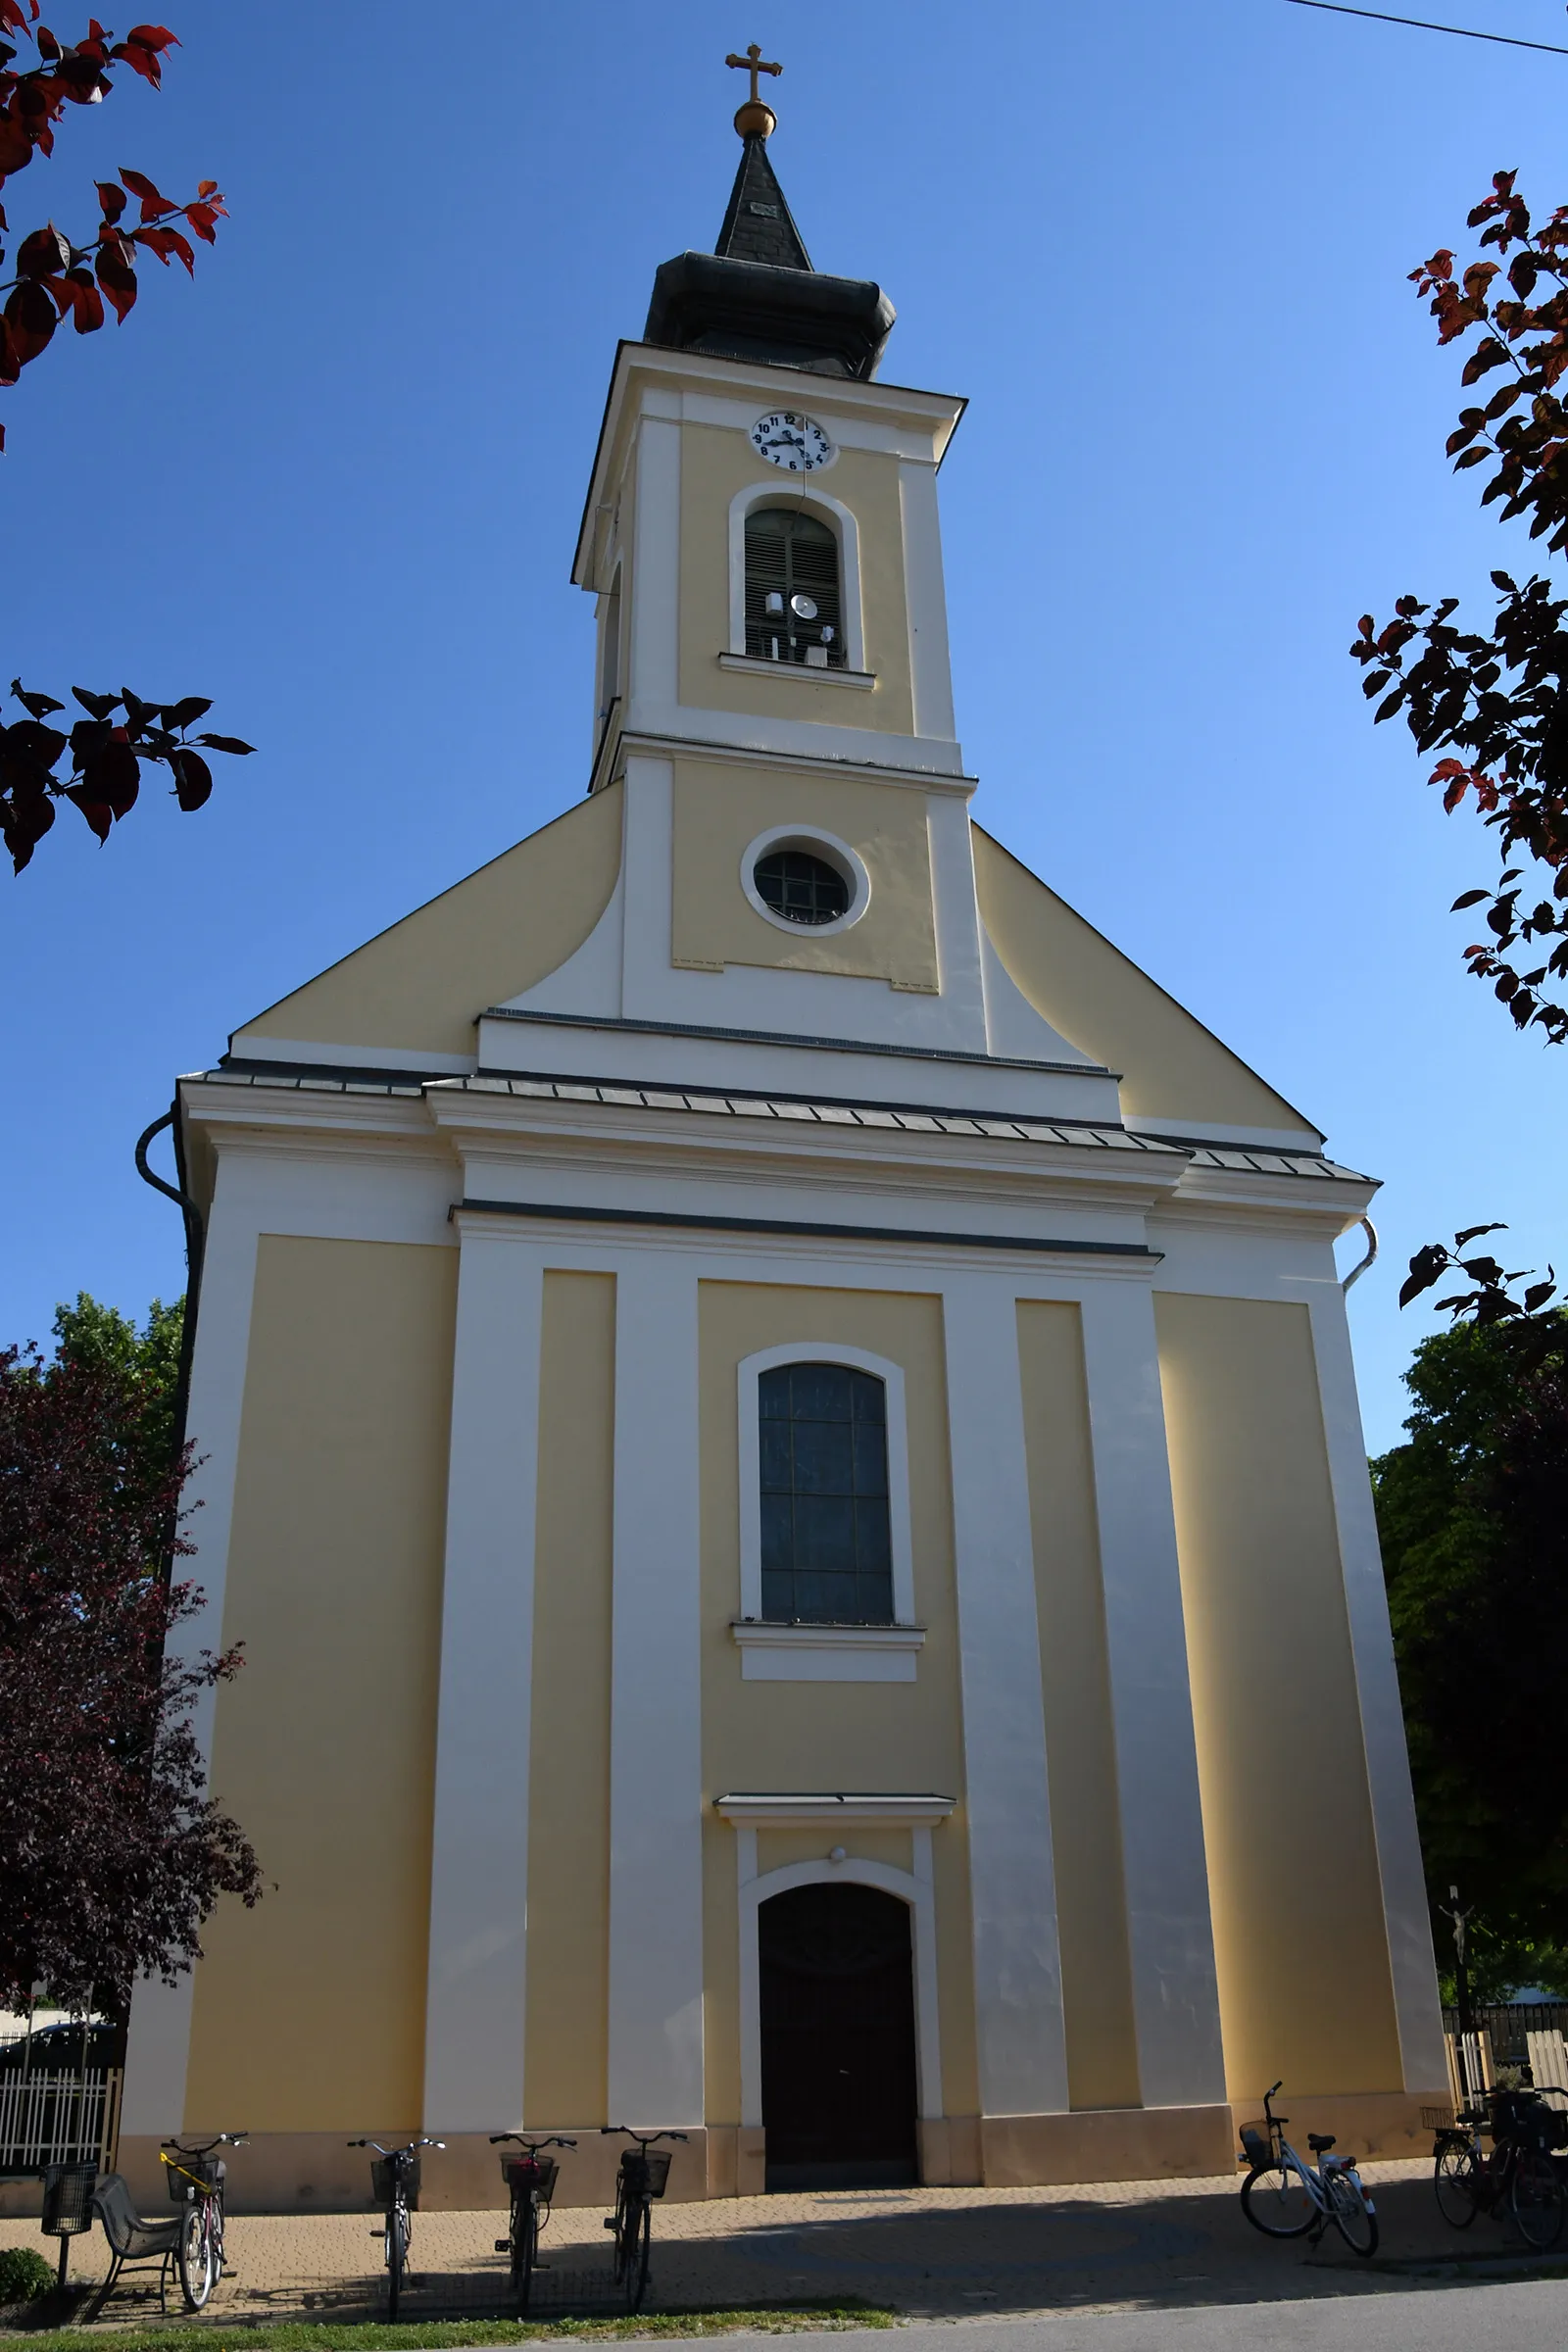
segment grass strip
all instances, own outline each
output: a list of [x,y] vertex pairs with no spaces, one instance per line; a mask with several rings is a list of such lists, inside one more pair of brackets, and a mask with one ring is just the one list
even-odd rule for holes
[[633,2315],[543,2319],[529,2322],[489,2320],[389,2323],[245,2322],[227,2318],[165,2326],[117,2326],[111,2321],[88,2329],[23,2330],[3,2339],[29,2352],[225,2352],[225,2347],[243,2347],[243,2352],[449,2352],[449,2348],[519,2345],[540,2342],[723,2335],[736,2332],[782,2332],[896,2326],[896,2315],[889,2307],[850,2298],[744,2305],[718,2310],[708,2307],[675,2308]]

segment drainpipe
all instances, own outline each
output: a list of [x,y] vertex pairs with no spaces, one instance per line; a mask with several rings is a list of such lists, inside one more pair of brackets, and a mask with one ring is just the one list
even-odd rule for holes
[[1376,1229],[1370,1217],[1364,1215],[1358,1220],[1367,1237],[1368,1247],[1365,1256],[1359,1260],[1342,1282],[1342,1292],[1348,1292],[1362,1275],[1370,1269],[1379,1254],[1379,1241]]
[[[206,1234],[199,1206],[183,1188],[186,1174],[176,1100],[170,1109],[146,1129],[135,1144],[135,1167],[145,1182],[173,1201],[181,1210],[185,1234],[187,1279],[173,1414],[173,1447],[176,1455],[185,1443],[191,1369]],[[151,1168],[147,1156],[148,1147],[165,1128],[172,1128],[178,1185],[171,1185]]]

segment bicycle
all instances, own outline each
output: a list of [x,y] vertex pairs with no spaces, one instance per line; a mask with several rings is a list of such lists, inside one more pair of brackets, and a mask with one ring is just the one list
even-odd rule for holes
[[495,2252],[509,2254],[511,2282],[522,2315],[528,2310],[532,2275],[538,2264],[539,2232],[548,2219],[559,2166],[555,2159],[541,2153],[549,2147],[575,2148],[576,2139],[556,2134],[533,2139],[515,2132],[490,2135],[492,2146],[514,2141],[525,2151],[521,2157],[502,2156],[500,2169],[512,2194],[508,2236],[494,2240]]
[[601,2127],[601,2135],[624,2134],[638,2143],[635,2149],[622,2150],[617,2173],[615,2213],[604,2220],[603,2227],[614,2232],[613,2279],[622,2287],[628,2312],[639,2310],[648,2284],[651,2239],[651,2200],[663,2196],[672,2153],[653,2146],[661,2138],[684,2143],[689,2135],[679,2131],[639,2133],[628,2127]]
[[1289,2119],[1275,2116],[1270,2102],[1281,2086],[1278,2081],[1264,2096],[1264,2132],[1254,2125],[1242,2126],[1240,2134],[1245,2154],[1238,2160],[1250,2166],[1241,2189],[1242,2210],[1250,2224],[1266,2236],[1284,2239],[1311,2233],[1315,2245],[1332,2222],[1348,2247],[1359,2256],[1370,2257],[1376,2250],[1380,2232],[1375,2208],[1359,2178],[1355,2159],[1334,2157],[1335,2135],[1308,2134],[1308,2148],[1317,2163],[1306,2164],[1284,2136],[1283,2126]]
[[347,2146],[373,2148],[379,2161],[371,2161],[372,2194],[385,2207],[383,2232],[371,2231],[371,2236],[384,2233],[384,2257],[389,2278],[389,2319],[396,2321],[402,2288],[417,2283],[408,2272],[408,2257],[412,2239],[411,2197],[417,2197],[422,2163],[416,2151],[425,2146],[444,2149],[445,2143],[422,2135],[400,2148],[388,2149],[368,2138],[351,2139]]
[[248,2135],[224,2132],[204,2143],[187,2145],[172,2137],[162,2142],[159,2160],[186,2184],[178,2194],[186,2209],[182,2218],[176,2258],[184,2303],[191,2312],[204,2308],[225,2270],[224,2229],[226,2165],[220,2158],[213,2161],[213,2151],[220,2147],[248,2145]]
[[[1460,2109],[1452,2125],[1437,2131],[1434,2157],[1434,2189],[1440,2212],[1451,2228],[1468,2228],[1480,2211],[1495,2217],[1506,2207],[1524,2242],[1536,2251],[1548,2251],[1557,2241],[1563,2226],[1565,2192],[1550,2151],[1568,2142],[1568,2116],[1544,2104],[1545,2090],[1505,2085],[1489,2094],[1490,2105]],[[1490,2157],[1482,2154],[1480,2142],[1484,2132],[1494,2141]]]

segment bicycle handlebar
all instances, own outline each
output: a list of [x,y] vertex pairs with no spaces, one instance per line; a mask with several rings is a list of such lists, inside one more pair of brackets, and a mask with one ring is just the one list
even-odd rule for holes
[[646,2147],[664,2137],[674,2141],[686,2142],[689,2136],[687,2132],[676,2131],[662,2131],[649,2133],[638,2132],[630,2127],[606,2126],[600,2128],[600,2135],[626,2135],[637,2141],[639,2145]]
[[180,2142],[175,2136],[163,2139],[161,2145],[166,2148],[172,2148],[179,2153],[198,2156],[207,2154],[214,2148],[224,2145],[236,2147],[250,2143],[248,2132],[232,2133],[222,2132],[207,2142],[190,2145]]
[[489,2135],[491,2145],[510,2141],[522,2145],[532,2152],[551,2145],[558,2145],[567,2148],[573,2148],[578,2144],[575,2138],[555,2134],[539,2138],[529,2137],[515,2131]]
[[422,2135],[398,2148],[387,2148],[369,2138],[363,2137],[351,2139],[345,2143],[351,2147],[373,2147],[378,2154],[388,2158],[399,2155],[408,2155],[423,2145],[444,2149],[447,2143]]

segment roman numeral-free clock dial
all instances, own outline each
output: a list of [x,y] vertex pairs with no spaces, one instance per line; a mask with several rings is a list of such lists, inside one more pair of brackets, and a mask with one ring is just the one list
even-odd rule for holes
[[831,463],[838,453],[822,426],[807,415],[777,410],[759,418],[750,429],[750,439],[760,458],[784,470],[805,471],[819,469]]

